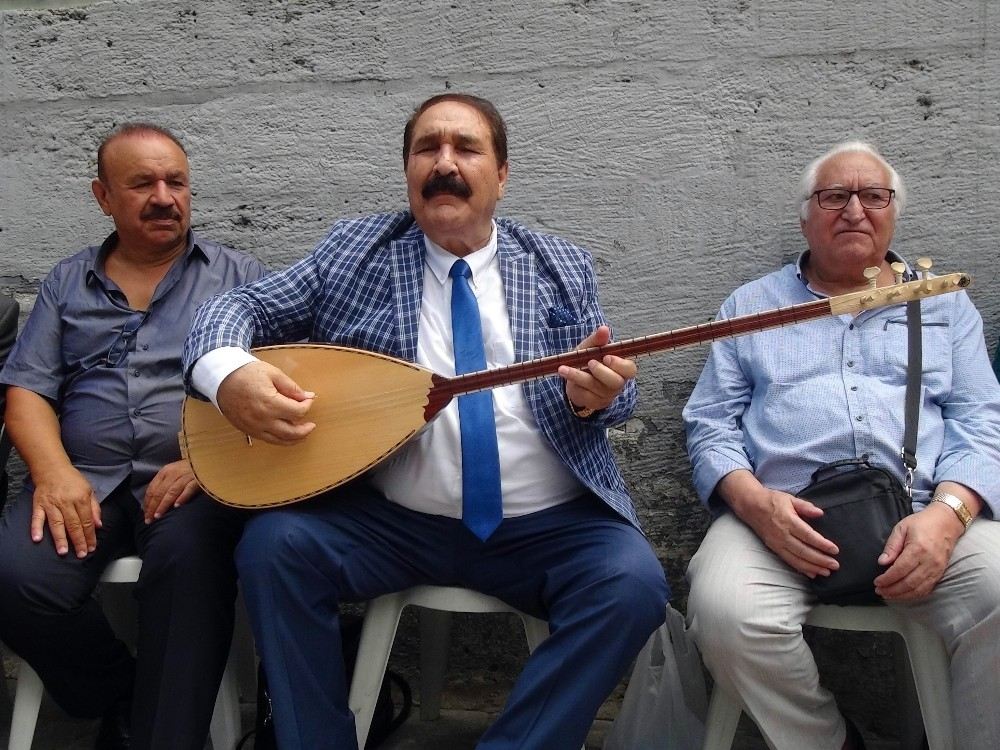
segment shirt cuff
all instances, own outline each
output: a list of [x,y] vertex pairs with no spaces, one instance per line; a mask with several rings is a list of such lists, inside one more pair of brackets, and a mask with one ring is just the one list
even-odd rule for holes
[[191,372],[191,381],[194,388],[203,395],[209,398],[218,410],[217,394],[223,380],[236,370],[245,365],[260,360],[241,348],[229,346],[211,350],[196,361]]
[[[996,463],[973,453],[964,451],[941,463],[935,468],[932,480],[935,487],[943,481],[951,481],[962,485],[978,493],[983,501],[983,506],[980,512],[981,517],[1000,520],[1000,479],[997,475]],[[925,502],[931,503],[931,497],[929,493]]]
[[693,477],[693,483],[700,498],[707,507],[711,507],[713,492],[718,484],[726,475],[740,469],[754,471],[742,450],[734,449],[730,450],[717,448],[707,451],[694,462]]

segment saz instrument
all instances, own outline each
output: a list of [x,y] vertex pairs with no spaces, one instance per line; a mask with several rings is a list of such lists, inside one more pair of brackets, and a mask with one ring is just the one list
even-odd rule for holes
[[778,309],[617,342],[454,377],[444,377],[412,363],[362,350],[322,344],[297,344],[262,347],[252,351],[256,357],[281,369],[304,389],[318,394],[308,416],[317,426],[304,440],[290,446],[275,445],[251,438],[231,425],[211,403],[189,397],[183,402],[181,448],[202,488],[212,497],[227,505],[246,508],[281,506],[312,497],[355,478],[397,451],[456,396],[553,375],[561,365],[581,367],[608,354],[628,358],[749,333],[831,315],[855,314],[865,310],[959,290],[972,283],[968,274],[956,273],[931,278],[925,273],[921,280],[875,288]]

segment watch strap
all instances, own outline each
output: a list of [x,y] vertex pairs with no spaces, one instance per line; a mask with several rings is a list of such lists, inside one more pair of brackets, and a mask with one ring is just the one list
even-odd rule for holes
[[969,509],[961,499],[952,494],[940,491],[936,491],[933,497],[933,502],[939,502],[945,504],[953,510],[966,529],[970,526],[974,519]]

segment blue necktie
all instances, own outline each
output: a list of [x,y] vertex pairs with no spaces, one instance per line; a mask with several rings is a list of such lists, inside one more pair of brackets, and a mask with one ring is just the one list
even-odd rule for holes
[[[462,462],[463,522],[476,536],[485,541],[502,521],[502,502],[499,458],[492,395],[490,390],[459,396],[458,401],[461,436]],[[451,268],[450,275],[453,279],[451,303],[453,342],[456,375],[485,370],[486,362],[478,304],[468,281],[472,271],[464,260],[458,259]]]

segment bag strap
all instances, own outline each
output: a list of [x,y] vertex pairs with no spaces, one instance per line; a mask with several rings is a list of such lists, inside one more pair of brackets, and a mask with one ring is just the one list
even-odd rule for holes
[[908,364],[906,385],[904,434],[901,455],[905,470],[905,489],[908,496],[912,497],[913,474],[917,466],[916,448],[919,418],[920,387],[922,372],[922,326],[920,300],[914,300],[907,303],[908,353]]

